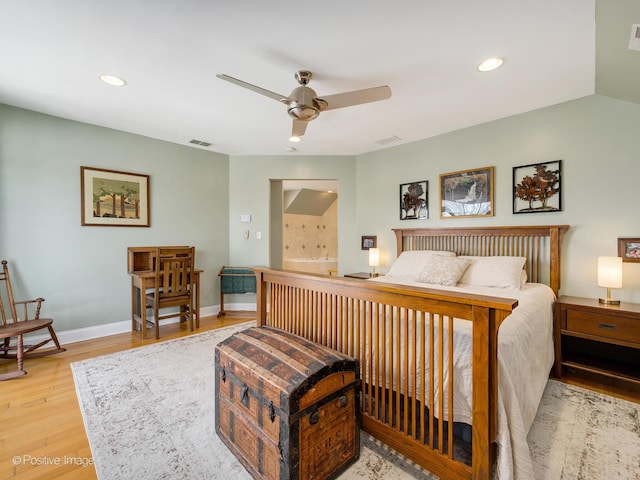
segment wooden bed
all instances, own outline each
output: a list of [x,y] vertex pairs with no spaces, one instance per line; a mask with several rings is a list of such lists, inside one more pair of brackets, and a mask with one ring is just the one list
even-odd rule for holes
[[[498,377],[498,330],[502,322],[518,304],[505,290],[505,298],[408,286],[387,285],[371,281],[269,269],[255,269],[257,281],[258,325],[268,325],[289,331],[357,358],[360,362],[362,385],[360,402],[363,430],[443,479],[490,479],[496,456]],[[561,226],[395,229],[398,256],[406,250],[448,250],[460,255],[487,256],[525,256],[529,282],[548,284],[557,296],[560,286],[560,265],[562,240],[569,227]],[[470,460],[460,458],[455,430],[453,393],[455,351],[453,337],[454,318],[471,322],[472,362],[471,374],[472,410]]]

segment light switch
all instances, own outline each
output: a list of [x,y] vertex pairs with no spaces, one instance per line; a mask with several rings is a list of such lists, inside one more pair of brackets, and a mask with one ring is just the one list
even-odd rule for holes
[[261,233],[262,232],[258,231],[256,233],[256,239],[261,239]]

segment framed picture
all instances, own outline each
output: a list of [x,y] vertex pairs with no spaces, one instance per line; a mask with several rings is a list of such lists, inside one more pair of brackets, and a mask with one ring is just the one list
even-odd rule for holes
[[400,220],[421,219],[428,219],[428,181],[419,181],[400,185]]
[[561,160],[513,167],[513,214],[526,213],[556,212],[561,210],[561,183],[562,179],[561,170]]
[[441,211],[440,218],[494,216],[493,202],[494,194],[494,182],[493,178],[494,166],[455,172],[440,175],[440,189]]
[[115,226],[150,227],[149,176],[145,175],[90,167],[81,166],[81,226]]
[[618,256],[622,257],[623,262],[640,262],[640,238],[618,238]]
[[377,246],[377,236],[362,236],[361,239],[361,249],[363,250],[367,250],[371,248],[376,248]]

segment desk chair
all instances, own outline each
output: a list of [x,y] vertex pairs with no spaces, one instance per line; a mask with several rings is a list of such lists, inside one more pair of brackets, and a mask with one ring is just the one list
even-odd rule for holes
[[[156,249],[155,278],[153,291],[145,295],[146,308],[153,310],[153,322],[155,326],[155,338],[159,340],[159,325],[161,320],[178,317],[183,321],[189,321],[190,330],[194,332],[194,319],[195,315],[194,298],[194,269],[195,247],[159,247]],[[146,324],[141,327],[143,339],[146,337]],[[168,313],[160,314],[160,309],[173,309]],[[181,307],[176,312],[175,307]]]
[[[26,375],[27,373],[23,368],[23,363],[25,358],[42,356],[67,351],[61,347],[53,328],[53,319],[47,318],[40,318],[41,303],[45,300],[41,298],[15,302],[11,285],[7,260],[2,260],[2,273],[0,273],[0,283],[4,281],[7,301],[11,318],[7,317],[3,296],[0,292],[0,313],[2,322],[0,326],[0,358],[9,359],[17,359],[17,371],[0,375],[0,380],[5,380]],[[47,328],[50,337],[34,345],[25,345],[23,335]],[[55,343],[55,348],[39,349],[50,342]],[[23,306],[22,318],[18,316],[17,304]],[[35,310],[33,318],[29,317],[29,305]],[[14,345],[10,340],[15,337]]]

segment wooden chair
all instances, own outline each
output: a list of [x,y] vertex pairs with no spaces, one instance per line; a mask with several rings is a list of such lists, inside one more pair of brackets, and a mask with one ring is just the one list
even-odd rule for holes
[[[41,298],[16,302],[13,295],[8,268],[8,261],[2,260],[2,273],[0,273],[0,281],[5,283],[8,308],[12,318],[7,318],[3,294],[0,293],[0,310],[2,321],[0,328],[0,358],[9,359],[17,359],[17,371],[0,375],[0,380],[5,380],[26,375],[27,373],[23,368],[24,358],[37,357],[63,352],[67,349],[61,347],[53,328],[53,319],[47,318],[40,318],[41,303],[45,300]],[[49,338],[34,345],[24,345],[23,335],[42,329],[48,329]],[[55,348],[38,349],[52,341],[55,343]],[[23,305],[23,315],[19,318],[17,305]],[[29,311],[35,309],[33,318],[29,318]],[[13,345],[10,340],[15,337],[16,341]]]
[[[178,317],[183,321],[189,321],[190,330],[194,332],[194,319],[195,315],[194,298],[194,280],[195,276],[191,273],[194,269],[195,247],[158,247],[156,251],[155,264],[155,279],[153,291],[145,295],[146,307],[153,310],[153,321],[155,325],[155,338],[159,340],[159,325],[161,320]],[[160,314],[160,309],[173,308],[170,313]],[[144,339],[146,326],[142,327]],[[177,312],[174,307],[180,307]]]

